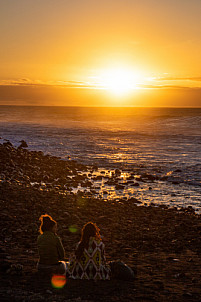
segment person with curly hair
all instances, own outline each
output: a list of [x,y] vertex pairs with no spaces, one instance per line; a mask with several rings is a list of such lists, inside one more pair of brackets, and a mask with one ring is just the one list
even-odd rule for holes
[[75,253],[70,260],[70,264],[69,268],[70,278],[75,279],[103,280],[110,280],[110,267],[106,264],[105,251],[105,246],[102,240],[100,235],[100,231],[96,224],[91,222],[87,222],[83,227],[81,231],[81,239],[76,248]]
[[49,215],[46,214],[41,216],[39,219],[41,223],[39,230],[40,234],[38,237],[37,241],[39,256],[39,260],[37,265],[38,271],[46,271],[50,272],[55,273],[65,274],[67,269],[67,265],[65,261],[64,262],[65,252],[62,243],[60,239],[57,235],[56,233],[57,229],[57,222]]

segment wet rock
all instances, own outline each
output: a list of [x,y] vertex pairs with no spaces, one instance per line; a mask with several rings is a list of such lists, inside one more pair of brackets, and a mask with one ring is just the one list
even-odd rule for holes
[[[127,200],[122,198],[109,200],[96,197],[96,191],[91,188],[89,192],[70,193],[70,187],[79,183],[83,185],[90,181],[86,176],[91,168],[82,166],[77,162],[65,161],[37,152],[31,152],[25,149],[18,150],[12,146],[0,144],[0,173],[2,181],[0,187],[0,254],[1,258],[0,265],[1,274],[0,279],[1,284],[0,295],[6,301],[66,301],[75,300],[81,296],[83,301],[89,300],[112,301],[134,301],[142,299],[156,301],[182,301],[187,298],[198,302],[201,285],[200,274],[201,261],[200,257],[201,249],[201,236],[200,216],[190,208],[179,210],[162,206],[142,206],[141,201],[134,197]],[[40,279],[34,274],[38,257],[36,242],[38,231],[40,214],[49,214],[58,221],[58,234],[65,246],[67,259],[80,239],[80,230],[87,221],[92,221],[96,222],[101,231],[105,245],[107,260],[116,260],[120,259],[132,267],[136,267],[138,273],[134,283],[124,282],[115,283],[116,281],[92,283],[74,282],[68,279],[64,288],[60,290],[54,289],[51,285],[51,280]],[[122,185],[115,172],[112,178],[103,178],[114,186]],[[76,226],[77,232],[70,232],[69,228]],[[22,271],[16,269],[18,264],[23,265]],[[184,293],[192,293],[192,297],[183,296]],[[144,183],[150,180],[148,178],[144,178]],[[87,174],[80,177],[81,172]],[[135,181],[134,178],[126,181]],[[173,276],[180,274],[177,278]],[[106,189],[103,193],[107,193]]]
[[121,171],[119,169],[115,169],[115,174],[116,176],[120,176],[121,175]]
[[94,181],[98,181],[103,179],[103,176],[100,175],[90,178]]
[[180,184],[180,181],[174,180],[172,180],[172,184]]
[[140,203],[142,202],[137,199],[133,197],[131,198],[129,198],[128,201],[136,204],[142,204]]
[[152,175],[144,173],[144,174],[141,175],[142,180],[143,179],[146,179],[150,181],[153,181],[158,179],[159,178],[155,175]]
[[161,179],[162,181],[166,181],[168,178],[168,176],[162,176]]
[[131,181],[128,181],[124,184],[128,185],[132,185],[134,183],[133,180],[129,180]]
[[8,148],[13,147],[12,143],[8,140],[5,140],[7,141],[3,143],[3,146]]
[[84,187],[91,187],[92,186],[92,182],[88,181],[81,183],[81,186]]
[[177,169],[173,172],[179,173],[183,171],[181,169]]
[[125,186],[121,184],[116,184],[115,187],[116,190],[123,190]]
[[109,179],[109,180],[105,182],[105,184],[111,186],[116,184],[116,181],[113,179]]
[[140,186],[140,184],[136,182],[132,184],[131,185],[131,186],[135,186],[136,187]]
[[137,177],[135,178],[137,181],[144,182],[144,179],[141,177]]
[[17,148],[28,148],[28,143],[27,145],[26,141],[22,140],[19,142],[21,143],[19,147]]

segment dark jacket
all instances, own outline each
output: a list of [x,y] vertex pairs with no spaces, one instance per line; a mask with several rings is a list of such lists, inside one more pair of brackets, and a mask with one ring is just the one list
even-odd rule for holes
[[37,240],[39,255],[40,259],[39,260],[39,264],[49,265],[53,265],[58,263],[58,261],[60,261],[64,259],[65,253],[63,246],[59,237],[52,232],[48,231],[45,231],[43,234],[39,235]]

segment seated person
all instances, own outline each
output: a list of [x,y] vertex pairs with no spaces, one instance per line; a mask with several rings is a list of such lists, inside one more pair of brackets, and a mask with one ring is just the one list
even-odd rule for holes
[[99,228],[93,222],[89,222],[82,227],[81,235],[81,239],[77,246],[74,256],[70,259],[69,270],[69,277],[73,279],[78,279],[99,280],[110,280],[110,267],[106,264],[105,253],[105,246],[102,240],[99,232]]
[[77,246],[74,256],[70,259],[69,270],[70,278],[77,279],[105,280],[110,280],[110,268],[106,265],[106,261],[104,251],[105,247],[103,243],[99,232],[99,228],[93,222],[89,222],[82,227],[81,235],[81,239]]
[[38,237],[37,242],[39,254],[39,260],[37,265],[38,271],[45,271],[57,274],[65,274],[66,272],[67,265],[66,264],[63,260],[64,260],[65,252],[62,244],[60,239],[57,235],[56,233],[57,229],[57,223],[56,221],[52,219],[52,217],[46,214],[47,215],[42,215],[40,218],[41,223],[39,231],[40,231],[40,235]]

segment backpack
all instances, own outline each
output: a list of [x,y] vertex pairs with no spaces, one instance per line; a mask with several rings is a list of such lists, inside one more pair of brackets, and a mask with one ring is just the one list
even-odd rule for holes
[[117,279],[121,280],[130,281],[134,279],[134,273],[132,269],[127,265],[123,262],[119,260],[117,261],[112,261],[109,263],[111,271],[111,278],[113,279]]

